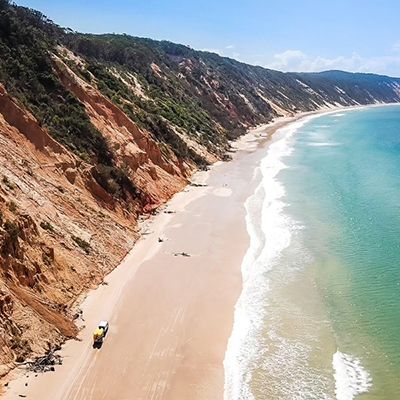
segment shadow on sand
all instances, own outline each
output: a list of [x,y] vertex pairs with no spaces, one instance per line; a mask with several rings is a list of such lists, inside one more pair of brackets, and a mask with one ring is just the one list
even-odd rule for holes
[[101,349],[101,348],[103,344],[102,340],[101,342],[94,342],[93,345],[93,349]]

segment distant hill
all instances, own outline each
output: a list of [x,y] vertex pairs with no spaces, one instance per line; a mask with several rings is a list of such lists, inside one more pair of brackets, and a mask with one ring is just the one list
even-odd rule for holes
[[194,171],[218,160],[228,158],[229,140],[237,137],[253,126],[271,121],[274,117],[338,106],[395,102],[400,102],[400,79],[370,74],[354,74],[337,71],[317,73],[284,73],[246,64],[208,52],[197,51],[183,45],[123,35],[96,35],[76,33],[58,26],[39,12],[0,1],[0,350],[0,376],[33,355],[41,354],[77,332],[72,319],[80,317],[75,302],[88,289],[101,283],[104,275],[117,265],[138,237],[139,216],[153,211],[186,185]]
[[[104,66],[132,72],[142,81],[146,88],[151,88],[153,84],[162,90],[152,98],[158,104],[158,95],[166,95],[173,98],[176,105],[188,110],[188,104],[197,105],[207,113],[208,121],[202,120],[207,133],[217,132],[215,123],[220,124],[224,130],[218,132],[221,136],[234,137],[250,126],[268,121],[274,116],[286,113],[315,110],[321,107],[339,106],[399,101],[399,79],[370,74],[354,74],[337,71],[329,71],[315,74],[299,73],[284,73],[246,64],[212,53],[196,51],[185,46],[163,41],[156,41],[123,35],[94,35],[70,34],[65,36],[64,43],[72,50],[83,57],[89,63],[98,63]],[[171,115],[171,107],[162,106],[162,113],[172,124],[187,129]],[[193,131],[185,129],[189,134]]]

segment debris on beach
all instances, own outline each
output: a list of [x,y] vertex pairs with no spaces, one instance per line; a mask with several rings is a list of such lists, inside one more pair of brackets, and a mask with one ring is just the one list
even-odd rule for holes
[[176,213],[176,211],[170,210],[165,210],[164,213],[168,214],[172,214]]
[[73,319],[75,320],[81,318],[83,319],[83,311],[80,309],[79,308],[75,314],[74,313]]
[[62,357],[55,353],[56,349],[50,349],[45,356],[37,357],[34,361],[29,361],[25,363],[28,370],[35,372],[46,372],[55,370],[54,365],[62,365]]
[[206,184],[191,182],[190,181],[189,185],[195,187],[207,187],[208,185]]
[[191,255],[185,252],[177,252],[179,253],[174,253],[174,256],[178,256],[191,257]]

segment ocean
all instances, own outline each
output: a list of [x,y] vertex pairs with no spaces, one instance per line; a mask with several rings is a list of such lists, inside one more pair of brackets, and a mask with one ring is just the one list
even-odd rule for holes
[[225,400],[259,400],[268,399],[299,400],[328,399],[347,400],[358,399],[367,400],[400,399],[400,105],[355,109],[308,117],[285,127],[277,132],[254,176],[259,183],[255,193],[246,200],[246,221],[250,239],[250,246],[242,264],[243,290],[235,309],[235,321],[225,357]]

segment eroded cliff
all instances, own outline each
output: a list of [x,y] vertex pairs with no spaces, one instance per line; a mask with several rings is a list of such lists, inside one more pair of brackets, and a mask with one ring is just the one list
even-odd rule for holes
[[[129,168],[128,172],[139,194],[136,198],[119,199],[106,191],[93,176],[96,167],[82,160],[54,140],[29,112],[22,107],[0,86],[0,306],[0,366],[0,375],[4,374],[17,363],[44,352],[60,343],[66,338],[75,336],[77,330],[73,322],[77,302],[86,290],[99,284],[107,273],[119,263],[138,237],[138,216],[158,206],[183,187],[194,167],[172,156],[166,159],[147,133],[136,127],[119,109],[114,107],[93,88],[82,89],[77,86],[70,89],[79,95],[96,127],[107,137],[118,161]],[[66,86],[80,81],[72,72],[66,70],[62,79]]]

